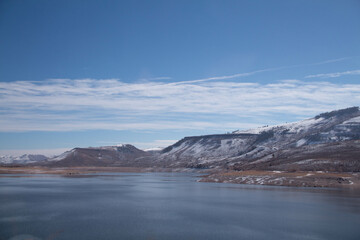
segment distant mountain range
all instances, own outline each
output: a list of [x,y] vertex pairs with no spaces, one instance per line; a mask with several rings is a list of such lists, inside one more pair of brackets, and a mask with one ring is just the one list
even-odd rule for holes
[[4,156],[0,156],[0,164],[23,164],[38,163],[49,160],[48,159],[48,157],[38,154],[23,154],[25,155],[17,156],[6,155]]
[[320,114],[312,118],[297,122],[283,124],[275,126],[268,126],[242,131],[237,131],[227,134],[221,134],[186,137],[162,150],[143,151],[129,144],[118,146],[86,148],[75,148],[54,158],[27,161],[9,160],[0,160],[3,164],[24,164],[28,163],[58,167],[89,166],[123,166],[132,167],[201,168],[213,168],[243,170],[255,169],[260,170],[283,170],[290,171],[294,170],[319,171],[360,171],[360,113],[359,106]]

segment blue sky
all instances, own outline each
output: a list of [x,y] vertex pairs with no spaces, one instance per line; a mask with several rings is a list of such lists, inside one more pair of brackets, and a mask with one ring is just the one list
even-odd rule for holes
[[0,4],[0,153],[46,152],[57,153],[69,148],[131,143],[140,148],[165,146],[185,136],[192,135],[219,133],[271,124],[300,120],[328,110],[360,105],[360,1],[305,1],[82,1],[40,1],[3,0]]

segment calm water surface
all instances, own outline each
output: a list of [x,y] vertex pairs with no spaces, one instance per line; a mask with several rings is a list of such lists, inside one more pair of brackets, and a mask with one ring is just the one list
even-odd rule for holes
[[139,174],[121,173],[117,174],[111,173],[88,177],[75,178],[55,176],[12,177],[0,178],[0,239],[25,239],[30,236],[38,237],[34,239],[84,239],[88,240],[115,239],[145,239],[149,240],[164,239],[168,240],[173,239],[277,239],[360,239],[360,193],[351,191],[310,189],[207,183],[199,183],[195,175],[180,173],[143,173]]

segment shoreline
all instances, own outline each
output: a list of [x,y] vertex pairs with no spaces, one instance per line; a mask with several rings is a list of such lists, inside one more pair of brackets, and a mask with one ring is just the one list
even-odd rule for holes
[[207,175],[200,180],[200,182],[217,182],[221,183],[244,184],[266,185],[275,186],[302,187],[321,188],[345,188],[360,189],[360,173],[346,172],[334,172],[312,171],[286,172],[284,171],[269,171],[250,170],[246,171],[235,171],[221,172]]
[[66,177],[85,177],[84,174],[107,173],[135,173],[158,172],[192,172],[206,174],[206,175],[200,177],[199,182],[229,183],[236,184],[248,184],[263,185],[278,186],[322,188],[343,188],[360,189],[360,173],[348,172],[333,172],[311,171],[292,172],[278,171],[265,171],[259,170],[237,171],[230,171],[211,169],[168,168],[149,168],[127,167],[64,167],[60,168],[15,166],[17,167],[0,167],[0,178],[5,177],[30,177],[28,176],[8,176],[11,174],[30,174],[28,175],[49,174],[60,175]]

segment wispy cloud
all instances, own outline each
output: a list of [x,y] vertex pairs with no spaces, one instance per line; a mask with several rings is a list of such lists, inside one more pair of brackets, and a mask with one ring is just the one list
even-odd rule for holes
[[150,81],[165,80],[169,80],[173,78],[169,77],[152,77],[150,78],[142,78],[138,80],[143,81]]
[[209,81],[222,80],[232,79],[250,76],[256,74],[266,72],[276,71],[281,70],[300,67],[309,66],[322,65],[346,60],[351,58],[353,57],[342,57],[344,58],[331,59],[319,62],[306,64],[301,64],[285,66],[280,67],[268,68],[249,72],[233,74],[231,75],[218,76],[205,78],[193,80],[183,81],[179,82],[175,82],[175,84],[190,83],[196,83]]
[[141,149],[150,149],[156,147],[154,148],[161,147],[159,148],[164,148],[173,144],[177,142],[179,140],[171,140],[168,139],[164,140],[156,140],[149,142],[132,142],[131,144],[135,145],[136,146]]
[[268,69],[264,69],[250,72],[234,74],[232,75],[227,75],[221,76],[211,77],[200,79],[192,80],[188,81],[176,82],[176,84],[187,83],[196,83],[208,81],[219,80],[224,80],[236,78],[249,76],[258,73],[275,70],[279,68],[270,68]]
[[0,131],[64,131],[94,129],[132,130],[197,129],[206,129],[210,132],[215,129],[234,129],[254,127],[262,123],[269,123],[269,119],[274,119],[284,113],[296,117],[310,116],[324,111],[356,105],[360,102],[360,84],[337,84],[326,82],[305,82],[291,79],[270,84],[229,82],[225,81],[213,81],[183,82],[179,84],[171,84],[154,81],[131,83],[127,83],[114,79],[53,79],[40,82],[32,82],[24,81],[0,83]]
[[317,65],[321,65],[330,63],[339,62],[353,58],[354,57],[343,57],[341,58],[331,59],[323,61],[310,64],[309,65],[313,66]]
[[340,77],[346,75],[360,75],[360,70],[354,70],[350,71],[340,72],[330,73],[326,73],[311,75],[306,76],[305,78],[333,78]]

